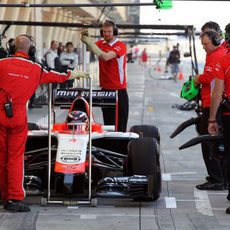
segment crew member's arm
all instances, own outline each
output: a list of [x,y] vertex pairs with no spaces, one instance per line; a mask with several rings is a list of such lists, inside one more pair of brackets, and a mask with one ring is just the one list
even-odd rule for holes
[[198,86],[200,83],[199,79],[200,75],[195,75],[194,78],[194,82],[195,86]]
[[68,70],[67,73],[60,73],[52,70],[50,71],[45,70],[47,69],[43,69],[41,75],[40,80],[40,84],[49,83],[62,83],[67,80],[76,79],[83,77],[87,77],[90,75],[87,73],[82,71],[74,70]]
[[211,99],[211,103],[209,119],[208,131],[210,134],[214,134],[218,133],[218,126],[216,122],[216,116],[220,103],[221,103],[224,86],[224,81],[220,79],[216,78],[215,81],[214,87],[212,93]]
[[213,81],[214,77],[213,70],[214,66],[212,65],[208,65],[210,66],[205,66],[204,71],[204,73],[202,74],[196,75],[194,76],[194,80],[195,86],[199,85],[200,84],[209,84]]
[[117,57],[117,55],[114,51],[104,52],[102,51],[101,55],[98,57],[104,61],[108,61],[112,59]]
[[98,56],[98,58],[102,59],[103,61],[107,61],[112,59],[118,56],[117,55],[114,51],[105,52],[100,49],[94,42],[90,36],[83,33],[82,38],[81,36],[81,41],[87,45],[94,54]]

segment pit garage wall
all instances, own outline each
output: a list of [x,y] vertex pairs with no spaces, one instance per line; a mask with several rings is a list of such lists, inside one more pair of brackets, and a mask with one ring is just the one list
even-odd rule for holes
[[[91,24],[93,22],[97,21],[100,15],[102,19],[105,19],[105,15],[101,13],[102,8],[100,9],[95,7],[83,8],[75,7],[77,8],[61,8],[45,7],[41,8],[37,7],[34,8],[0,7],[0,20],[25,21],[41,21],[60,22],[87,23]],[[62,28],[58,27],[20,26],[16,26],[12,25],[7,31],[5,35],[6,36],[2,41],[3,47],[6,47],[6,43],[10,38],[14,38],[19,35],[22,34],[32,35],[35,39],[37,51],[37,57],[40,62],[42,58],[44,53],[44,48],[49,48],[52,40],[56,40],[64,44],[68,41],[72,41],[75,47],[79,48],[81,51],[83,45],[80,39],[80,28]],[[91,0],[27,0],[26,2],[34,4],[72,4],[87,3],[91,4]],[[125,7],[114,7],[114,11],[110,11],[111,14],[115,12],[124,22],[126,18]],[[87,67],[86,70],[91,72],[95,79],[97,74],[98,76],[98,71],[94,63],[87,63]],[[20,4],[23,2],[20,0],[0,0],[0,3],[5,4]],[[90,32],[93,35],[99,35],[99,30],[91,29]],[[0,25],[0,32],[2,32],[6,26],[4,25]],[[81,70],[82,65],[78,66]],[[116,2],[112,0],[111,2]]]
[[[78,20],[78,9],[68,8],[28,8],[6,7],[0,7],[0,20],[25,21],[39,21],[62,22],[82,22],[82,17],[84,17],[84,10],[87,18],[91,17],[91,20],[96,20],[99,15],[100,15],[100,11],[96,8],[87,8],[81,9],[81,20]],[[9,30],[6,33],[6,38],[4,38],[2,42],[3,46],[5,46],[5,44],[9,39],[21,34],[25,34],[32,35],[35,39],[37,48],[39,52],[39,56],[41,56],[41,52],[44,47],[49,48],[51,40],[56,40],[61,42],[72,41],[75,47],[80,43],[78,29],[73,29],[54,27],[42,27],[20,26],[11,26]],[[47,4],[52,3],[58,4],[59,3],[71,4],[76,3],[81,3],[81,1],[67,0],[63,1],[53,0],[48,1],[46,0],[29,0],[28,3],[38,4],[47,3]],[[13,3],[17,4],[21,4],[23,2],[20,0],[1,0],[0,3],[6,4]],[[0,25],[0,29],[2,32],[6,25]],[[90,1],[84,0],[84,3],[91,3]]]

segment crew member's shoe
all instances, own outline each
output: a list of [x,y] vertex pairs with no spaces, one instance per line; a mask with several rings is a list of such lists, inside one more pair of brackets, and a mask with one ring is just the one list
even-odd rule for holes
[[202,190],[225,190],[227,189],[227,185],[223,183],[216,183],[206,182],[202,184],[196,186],[197,189]]
[[209,176],[208,175],[205,179],[209,182],[211,183],[215,183],[216,181],[213,177]]
[[6,204],[4,204],[3,208],[9,211],[14,212],[30,212],[31,210],[28,205],[21,201],[15,200],[8,200]]

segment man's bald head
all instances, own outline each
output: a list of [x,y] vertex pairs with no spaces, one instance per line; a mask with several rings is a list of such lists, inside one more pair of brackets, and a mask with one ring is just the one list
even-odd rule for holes
[[15,42],[15,49],[16,53],[18,51],[22,51],[28,54],[31,44],[31,42],[30,38],[24,35],[18,35],[20,36],[16,37]]

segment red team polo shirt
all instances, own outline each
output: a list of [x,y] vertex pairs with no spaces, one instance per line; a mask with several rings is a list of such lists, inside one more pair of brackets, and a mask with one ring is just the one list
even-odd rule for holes
[[230,50],[229,42],[225,41],[220,45],[223,46],[226,50],[227,48],[228,53]]
[[215,68],[215,76],[216,78],[224,81],[224,91],[228,98],[230,99],[230,53],[229,53],[222,57],[216,65]]
[[117,57],[112,59],[108,61],[104,61],[100,59],[99,60],[99,69],[100,87],[107,89],[115,90],[116,89],[126,89],[126,46],[123,42],[119,41],[117,38],[113,41],[114,42],[108,43],[104,40],[100,40],[96,42],[96,44],[102,51],[107,52],[112,51],[116,53]]
[[211,91],[211,87],[210,85],[211,83],[214,79],[215,78],[214,71],[215,64],[220,60],[220,58],[226,55],[226,49],[222,46],[220,46],[212,52],[206,56],[206,61],[203,73],[199,76],[199,80],[202,85],[201,90],[201,97],[203,109],[204,108],[210,107],[210,101],[211,101],[210,97]]
[[31,96],[34,92],[38,86],[38,85],[46,83],[53,82],[61,83],[68,79],[70,75],[70,71],[68,74],[61,74],[54,71],[48,72],[46,69],[42,69],[41,65],[31,61],[25,58],[29,58],[29,56],[22,52],[17,52],[14,57],[5,58],[0,60],[0,70],[1,74],[0,91],[0,104],[5,103],[5,97],[4,95],[6,91],[11,95],[12,99],[14,105],[21,105],[25,106],[27,101]]

